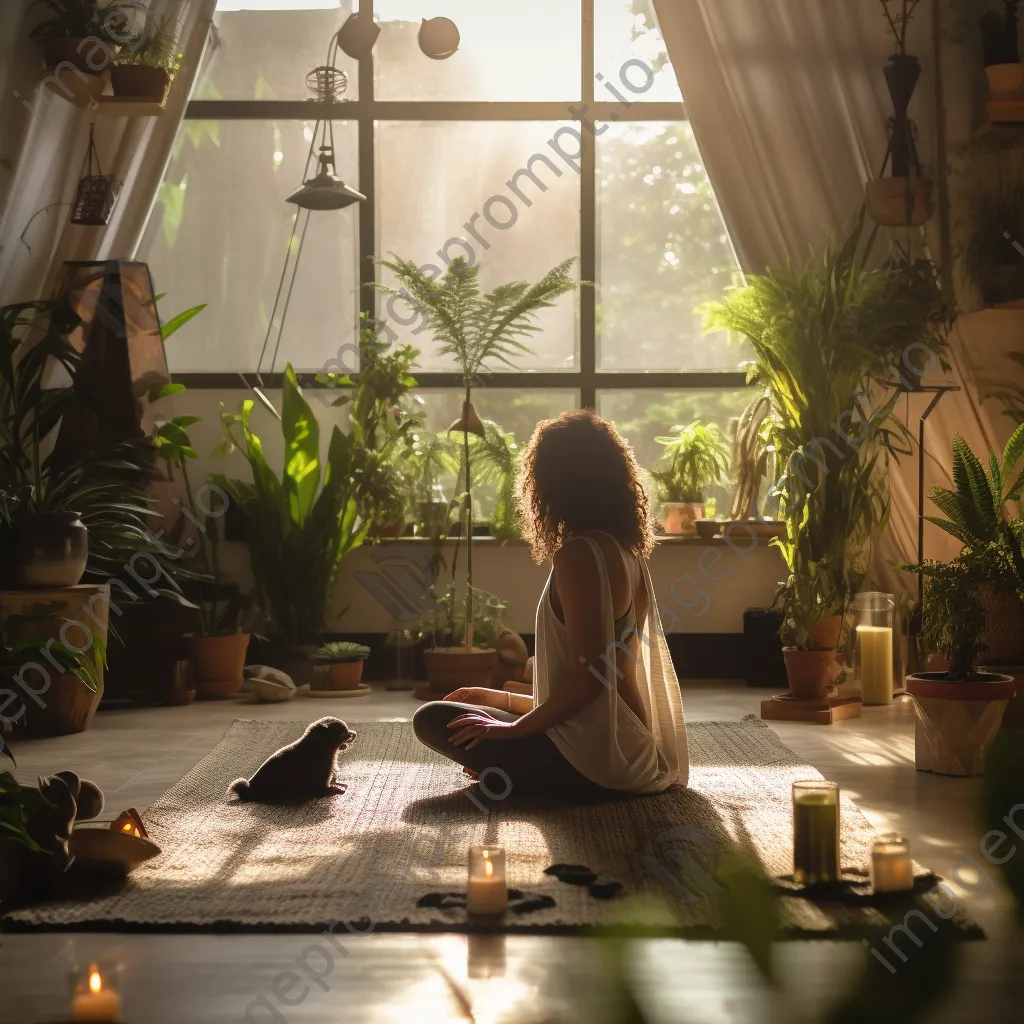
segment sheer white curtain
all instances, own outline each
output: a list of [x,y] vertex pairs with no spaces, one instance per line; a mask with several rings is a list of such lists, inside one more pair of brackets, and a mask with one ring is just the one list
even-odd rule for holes
[[[863,202],[865,182],[878,173],[886,148],[886,121],[892,110],[881,68],[895,48],[878,0],[654,0],[657,16],[697,140],[741,264],[747,274],[803,261],[822,251],[830,235],[841,229]],[[968,332],[961,323],[951,338],[951,374],[935,368],[932,376],[962,386],[963,392],[947,395],[928,421],[926,484],[949,481],[952,437],[958,430],[978,452],[997,443],[1005,429],[994,426],[990,412],[978,407],[967,346]],[[891,571],[890,563],[914,560],[917,546],[917,452],[892,470],[892,523],[876,547],[875,584],[898,590],[912,581]],[[910,32],[908,50],[920,56],[923,72],[911,111],[919,129],[919,152],[926,167],[936,163],[931,4],[920,4]],[[928,524],[925,549],[930,557],[949,557],[959,545]],[[901,414],[915,433],[926,399],[916,396],[901,405]],[[938,251],[935,219],[927,228],[934,253]]]
[[[39,13],[26,13],[30,4],[17,0],[3,13],[4,47],[13,57],[0,111],[4,116],[4,142],[0,152],[0,302],[27,300],[49,294],[65,259],[131,258],[140,239],[200,63],[216,0],[152,0],[152,10],[180,25],[179,42],[185,56],[162,115],[149,117],[96,116],[91,109],[78,107],[40,85],[42,60],[27,32]],[[73,199],[88,141],[89,128],[95,119],[97,147],[104,172],[115,174],[125,185],[107,228],[72,226],[67,204]],[[12,97],[16,87],[25,102]]]

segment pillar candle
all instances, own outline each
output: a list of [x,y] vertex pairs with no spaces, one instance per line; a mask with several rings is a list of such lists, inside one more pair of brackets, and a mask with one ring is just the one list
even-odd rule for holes
[[864,704],[881,705],[891,704],[893,700],[893,631],[889,626],[857,625],[857,634],[859,649],[859,670],[862,700]]
[[872,853],[872,880],[875,891],[881,893],[907,892],[914,888],[913,868],[907,841],[902,836],[891,834],[879,837],[873,844]]
[[104,983],[102,975],[95,965],[91,965],[86,980],[77,989],[72,998],[71,1015],[74,1022],[115,1022],[120,1014],[121,1002],[118,992]]
[[816,780],[793,783],[794,847],[794,879],[798,884],[809,885],[835,881],[840,877],[839,852],[839,825],[838,786],[834,783]]
[[507,909],[508,901],[505,864],[505,851],[502,847],[490,846],[486,847],[471,847],[469,857],[469,873],[467,893],[467,911],[471,914],[484,915],[503,914]]

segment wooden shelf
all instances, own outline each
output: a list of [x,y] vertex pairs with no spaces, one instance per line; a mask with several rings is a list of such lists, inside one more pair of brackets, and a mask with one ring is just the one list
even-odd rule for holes
[[137,117],[142,116],[155,116],[163,114],[165,110],[166,99],[162,102],[142,100],[131,98],[123,98],[110,95],[103,95],[98,98],[97,105],[97,112],[104,115]]

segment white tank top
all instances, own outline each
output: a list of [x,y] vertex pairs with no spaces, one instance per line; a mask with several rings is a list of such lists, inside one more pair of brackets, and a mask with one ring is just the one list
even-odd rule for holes
[[[639,650],[636,667],[637,684],[650,729],[642,723],[621,697],[617,689],[616,643],[627,658],[633,656],[623,641],[629,639],[633,626],[625,627],[622,636],[615,636],[611,589],[603,551],[591,537],[582,536],[595,556],[601,581],[601,613],[606,655],[599,664],[587,668],[605,683],[600,694],[580,712],[546,732],[569,763],[588,779],[605,788],[642,793],[660,792],[673,784],[685,785],[688,780],[688,752],[680,689],[663,633],[647,563],[623,556],[628,571],[635,565],[642,574],[650,604],[644,622],[638,622]],[[565,626],[558,618],[551,603],[552,568],[537,610],[533,694],[536,704],[544,703],[573,670]],[[635,572],[630,572],[631,594],[636,592]]]

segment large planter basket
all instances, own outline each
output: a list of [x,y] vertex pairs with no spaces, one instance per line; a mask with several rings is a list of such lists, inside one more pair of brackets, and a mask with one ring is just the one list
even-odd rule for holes
[[1015,692],[1016,684],[1011,676],[983,672],[976,681],[950,682],[944,673],[921,673],[907,677],[907,691],[913,698],[916,712],[915,761],[918,770],[958,776],[974,776],[983,774],[985,755],[1000,730],[1004,713]]

